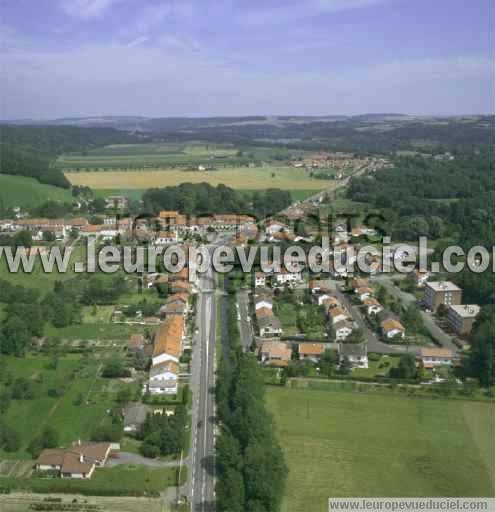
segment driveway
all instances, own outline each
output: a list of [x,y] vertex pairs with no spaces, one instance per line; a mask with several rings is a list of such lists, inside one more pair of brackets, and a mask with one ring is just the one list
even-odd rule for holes
[[158,459],[154,459],[146,458],[138,454],[127,452],[119,452],[119,458],[109,458],[106,465],[109,467],[112,467],[120,465],[140,465],[144,466],[157,468],[170,467],[174,467],[178,466],[178,461],[165,461]]

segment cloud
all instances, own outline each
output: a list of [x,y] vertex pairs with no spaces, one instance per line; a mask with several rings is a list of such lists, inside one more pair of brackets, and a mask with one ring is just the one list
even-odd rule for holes
[[146,36],[140,36],[129,42],[126,46],[130,48],[141,45],[149,41],[150,39],[150,37]]
[[84,19],[89,19],[103,16],[118,0],[60,0],[59,7],[67,14],[73,17]]
[[270,72],[263,72],[256,68],[229,64],[222,58],[207,53],[178,52],[173,48],[162,48],[136,44],[131,47],[119,46],[91,46],[64,52],[20,51],[3,56],[0,66],[9,70],[3,88],[4,118],[27,117],[61,117],[75,115],[138,114],[150,116],[179,116],[193,112],[203,115],[308,114],[346,114],[391,111],[422,114],[492,113],[495,109],[493,85],[495,59],[469,56],[459,58],[400,60],[374,65],[289,74],[275,68]]
[[240,24],[250,26],[282,24],[328,13],[332,13],[369,7],[390,1],[392,0],[309,0],[306,2],[288,3],[274,7],[270,7],[257,9],[253,9],[243,13],[238,19]]

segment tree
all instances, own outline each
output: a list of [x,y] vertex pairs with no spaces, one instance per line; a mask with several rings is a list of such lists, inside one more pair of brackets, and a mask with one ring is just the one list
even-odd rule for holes
[[326,349],[322,355],[320,361],[320,366],[321,372],[325,375],[330,378],[333,374],[338,363],[338,355],[337,351],[330,349]]
[[347,337],[346,342],[351,343],[358,344],[364,342],[365,338],[365,333],[363,329],[362,328],[358,328],[353,330],[349,336]]
[[391,377],[409,380],[417,379],[418,371],[416,365],[416,360],[413,354],[405,353],[400,356],[400,360],[397,368],[391,368],[390,373]]
[[401,318],[405,326],[408,331],[416,333],[420,333],[424,328],[423,320],[421,314],[420,310],[416,304],[412,303],[406,309],[403,313]]
[[495,384],[495,305],[486,306],[482,309],[474,327],[471,339],[471,350],[470,354],[464,361],[465,370],[468,375],[478,378],[481,385],[487,387]]
[[341,363],[340,362],[339,373],[342,375],[350,375],[352,368],[352,364],[348,358],[344,357]]
[[33,458],[37,458],[44,449],[56,448],[59,444],[59,436],[57,431],[51,427],[45,427],[45,428],[40,435],[32,439],[27,449],[27,451],[31,454]]
[[106,363],[104,367],[102,372],[102,376],[106,378],[119,378],[130,377],[131,373],[123,364],[122,360],[118,358],[113,358]]
[[48,242],[54,242],[56,239],[54,232],[50,231],[43,231],[42,235],[43,241]]
[[23,377],[19,377],[13,382],[11,390],[11,395],[14,400],[28,400],[34,398],[34,392],[32,383],[27,379]]
[[0,424],[0,447],[7,452],[14,452],[19,450],[21,443],[20,438],[15,429],[14,429],[2,421]]
[[23,231],[17,232],[12,239],[12,245],[15,247],[31,247],[33,242],[31,233],[28,231]]

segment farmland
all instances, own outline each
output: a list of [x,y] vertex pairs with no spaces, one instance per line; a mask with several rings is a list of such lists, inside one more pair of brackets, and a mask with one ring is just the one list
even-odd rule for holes
[[429,399],[400,396],[387,396],[349,392],[278,388],[268,387],[267,392],[267,405],[274,418],[275,425],[289,466],[289,476],[282,512],[325,511],[328,497],[378,496],[495,496],[493,433],[495,428],[495,406],[468,401]]
[[74,170],[135,169],[181,167],[196,167],[200,165],[212,165],[217,167],[246,165],[251,162],[259,163],[276,159],[288,160],[292,156],[301,155],[301,151],[289,151],[283,148],[250,148],[245,152],[231,145],[191,143],[180,144],[170,143],[151,143],[149,144],[131,144],[113,145],[80,153],[73,153],[62,155],[57,159],[56,165],[65,171]]
[[0,208],[7,208],[17,206],[33,208],[39,206],[48,200],[52,200],[71,203],[72,197],[70,191],[54,186],[42,184],[32,178],[0,174]]
[[143,189],[157,187],[175,186],[181,183],[196,183],[207,182],[213,185],[223,184],[234,189],[263,190],[269,188],[278,188],[288,190],[319,190],[330,187],[334,182],[329,180],[320,180],[311,178],[304,170],[285,167],[266,166],[261,168],[233,167],[212,171],[191,171],[175,169],[131,171],[68,172],[66,176],[73,185],[84,185],[96,189],[115,189],[117,184],[124,189]]
[[[53,357],[37,355],[31,355],[24,358],[2,357],[4,382],[0,384],[0,391],[6,385],[5,380],[23,378],[34,384],[34,399],[22,400],[13,400],[3,419],[10,424],[15,426],[21,441],[21,450],[14,455],[18,458],[31,458],[26,449],[29,443],[36,436],[48,425],[56,429],[59,434],[61,444],[66,445],[78,439],[89,439],[91,431],[106,417],[106,412],[112,405],[119,385],[111,387],[112,382],[96,376],[102,363],[95,358],[89,358],[78,355],[67,355],[58,358],[56,367],[52,365]],[[84,396],[84,402],[79,405],[79,396]],[[48,391],[57,389],[57,394]],[[8,454],[6,458],[12,458],[12,454]]]
[[[284,148],[253,148],[243,151],[230,145],[206,145],[198,143],[181,144],[161,143],[150,144],[114,145],[82,153],[73,153],[60,156],[56,165],[65,171],[67,177],[73,185],[85,185],[97,190],[100,196],[103,190],[110,190],[114,193],[130,193],[134,197],[146,188],[172,186],[182,183],[196,183],[207,182],[213,185],[224,184],[236,189],[247,190],[260,190],[272,187],[288,190],[301,191],[306,195],[310,192],[329,187],[334,181],[312,178],[305,170],[288,167],[284,162],[302,155],[302,151],[290,151]],[[199,171],[200,165],[209,170]]]

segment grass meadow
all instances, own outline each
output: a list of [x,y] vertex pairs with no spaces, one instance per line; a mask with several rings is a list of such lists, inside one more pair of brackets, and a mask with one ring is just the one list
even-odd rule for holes
[[117,184],[121,189],[144,189],[156,187],[175,186],[181,183],[196,183],[207,182],[213,185],[223,184],[235,189],[262,190],[269,188],[278,188],[288,190],[311,190],[316,191],[331,187],[335,183],[331,180],[322,180],[311,178],[304,170],[287,167],[266,166],[258,168],[236,167],[228,167],[213,171],[193,171],[174,169],[133,171],[134,170],[119,170],[88,172],[66,172],[66,176],[73,185],[83,185],[96,189],[115,189]]
[[[175,486],[177,482],[177,469],[172,467],[154,468],[138,465],[123,465],[110,468],[102,468],[96,469],[91,479],[87,480],[67,479],[46,479],[36,478],[22,479],[0,478],[0,486],[6,488],[24,490],[37,493],[53,493],[78,494],[100,496],[141,496],[145,495],[156,496],[166,488]],[[185,482],[186,472],[184,469],[180,479]]]
[[282,512],[322,512],[326,510],[328,497],[431,496],[495,496],[495,405],[459,400],[444,400],[346,392],[268,387],[266,399],[289,467],[289,474]]
[[0,207],[7,208],[17,206],[32,208],[39,206],[48,200],[72,203],[71,191],[65,189],[40,183],[34,179],[25,177],[2,174],[0,174]]
[[[71,257],[67,272],[59,272],[55,265],[52,272],[45,272],[39,256],[36,257],[32,272],[24,272],[20,264],[18,273],[9,271],[5,255],[2,254],[0,261],[0,278],[7,280],[12,284],[34,289],[38,290],[43,295],[50,291],[52,292],[55,281],[63,281],[71,278],[75,276],[74,267],[75,262],[80,261],[85,261],[86,247],[83,245],[79,246],[74,246],[72,250]],[[63,253],[63,247],[61,252]]]

